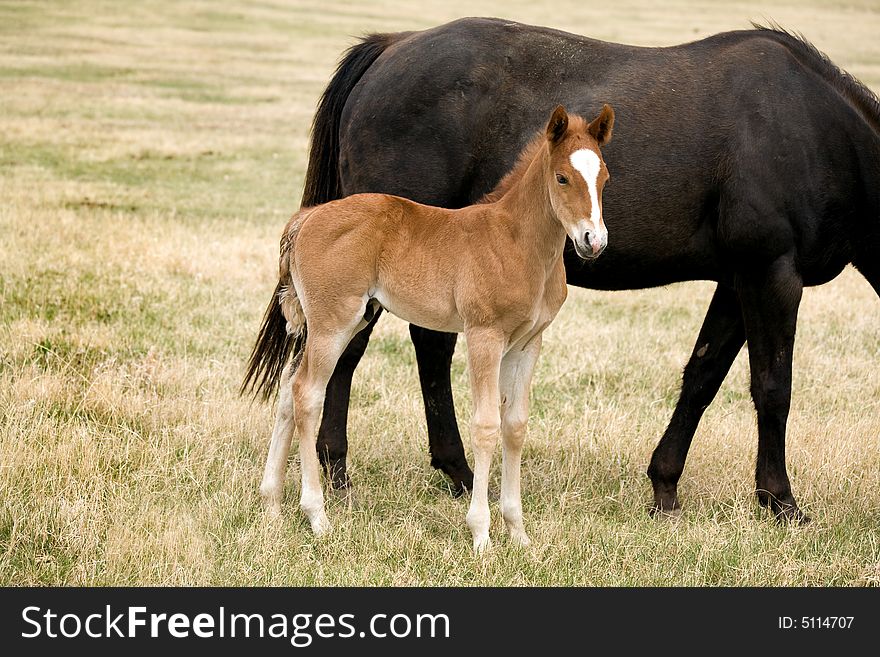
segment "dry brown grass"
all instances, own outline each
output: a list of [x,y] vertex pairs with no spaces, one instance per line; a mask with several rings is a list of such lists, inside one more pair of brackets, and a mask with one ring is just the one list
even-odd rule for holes
[[[236,397],[243,364],[273,285],[278,232],[299,199],[312,109],[340,52],[364,31],[420,28],[463,15],[498,15],[634,44],[669,44],[769,18],[803,32],[851,72],[880,89],[879,16],[873,2],[705,3],[624,0],[614,3],[457,2],[427,5],[384,0],[370,3],[145,3],[120,10],[114,2],[0,4],[0,235],[0,347],[0,582],[7,584],[402,584],[843,585],[878,584],[880,483],[880,332],[880,304],[870,287],[853,271],[805,295],[798,339],[788,458],[795,492],[816,521],[806,528],[777,528],[752,501],[755,426],[743,353],[701,426],[681,485],[686,516],[678,523],[654,523],[645,512],[651,490],[643,471],[675,403],[679,378],[713,287],[699,282],[625,294],[575,290],[547,336],[534,391],[533,417],[524,460],[524,504],[535,547],[521,551],[501,540],[486,558],[474,559],[464,519],[465,501],[450,498],[444,479],[430,468],[413,354],[403,322],[384,318],[356,375],[350,423],[353,498],[331,502],[335,534],[316,543],[295,507],[297,464],[292,462],[285,519],[274,523],[264,518],[256,494],[273,410]],[[459,419],[468,417],[469,395],[461,347],[453,365]],[[502,536],[496,512],[492,536]]]

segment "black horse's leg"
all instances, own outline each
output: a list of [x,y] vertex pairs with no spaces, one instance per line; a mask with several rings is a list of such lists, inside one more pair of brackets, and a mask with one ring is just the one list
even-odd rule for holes
[[880,296],[880,232],[872,238],[868,238],[863,241],[863,250],[854,261],[855,266],[872,286],[878,296]]
[[792,494],[785,462],[785,447],[786,427],[790,406],[793,353],[797,316],[803,285],[792,255],[785,255],[756,275],[739,276],[737,287],[741,302],[747,337],[751,375],[751,390],[757,413],[758,427],[758,445],[756,467],[756,483],[758,500],[763,505],[771,509],[779,520],[808,522],[809,518],[800,511]]
[[683,470],[691,442],[703,413],[715,396],[745,340],[745,335],[739,299],[732,289],[719,285],[714,294],[689,361],[684,370],[680,395],[669,425],[653,453],[647,473],[651,480],[654,492],[654,502],[651,513],[675,514],[680,508],[677,492],[677,485]]
[[346,466],[347,446],[347,423],[352,379],[354,371],[365,351],[372,331],[381,313],[380,308],[366,327],[354,336],[338,362],[327,387],[321,423],[317,440],[317,449],[320,461],[334,489],[347,488],[350,484]]
[[415,349],[427,423],[431,465],[450,476],[456,495],[472,488],[473,474],[467,463],[455,415],[450,376],[451,363],[457,337],[455,333],[443,333],[429,330],[410,324],[410,333]]

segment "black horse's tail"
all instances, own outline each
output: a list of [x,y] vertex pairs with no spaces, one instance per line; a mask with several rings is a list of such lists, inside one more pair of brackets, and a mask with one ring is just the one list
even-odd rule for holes
[[[339,130],[343,109],[352,90],[365,72],[388,47],[408,33],[370,34],[347,50],[321,98],[313,121],[309,158],[301,206],[306,209],[341,197],[341,186],[339,176]],[[284,270],[287,255],[293,248],[292,239],[282,240],[281,276],[264,315],[259,333],[250,357],[240,393],[250,392],[267,400],[276,392],[283,371],[292,353],[294,358],[301,356],[307,333],[304,318],[293,288]],[[285,317],[285,309],[291,319]]]
[[370,34],[347,50],[321,98],[313,121],[310,151],[301,206],[306,207],[313,206],[339,198],[342,192],[339,177],[339,130],[342,112],[350,93],[366,71],[388,47],[408,33]]

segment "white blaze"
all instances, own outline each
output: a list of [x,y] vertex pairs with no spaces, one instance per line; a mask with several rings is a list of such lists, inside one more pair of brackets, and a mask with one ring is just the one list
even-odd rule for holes
[[593,232],[598,235],[604,232],[601,219],[601,208],[599,204],[597,182],[601,166],[599,156],[592,150],[585,148],[573,152],[570,156],[570,161],[572,165],[583,177],[587,185],[591,203],[591,220]]

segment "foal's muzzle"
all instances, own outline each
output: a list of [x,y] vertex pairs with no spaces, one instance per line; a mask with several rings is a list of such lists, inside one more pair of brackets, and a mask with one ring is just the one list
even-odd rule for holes
[[573,240],[576,252],[580,258],[587,260],[596,258],[600,255],[607,245],[607,232],[604,231],[600,232],[586,231],[582,239]]

